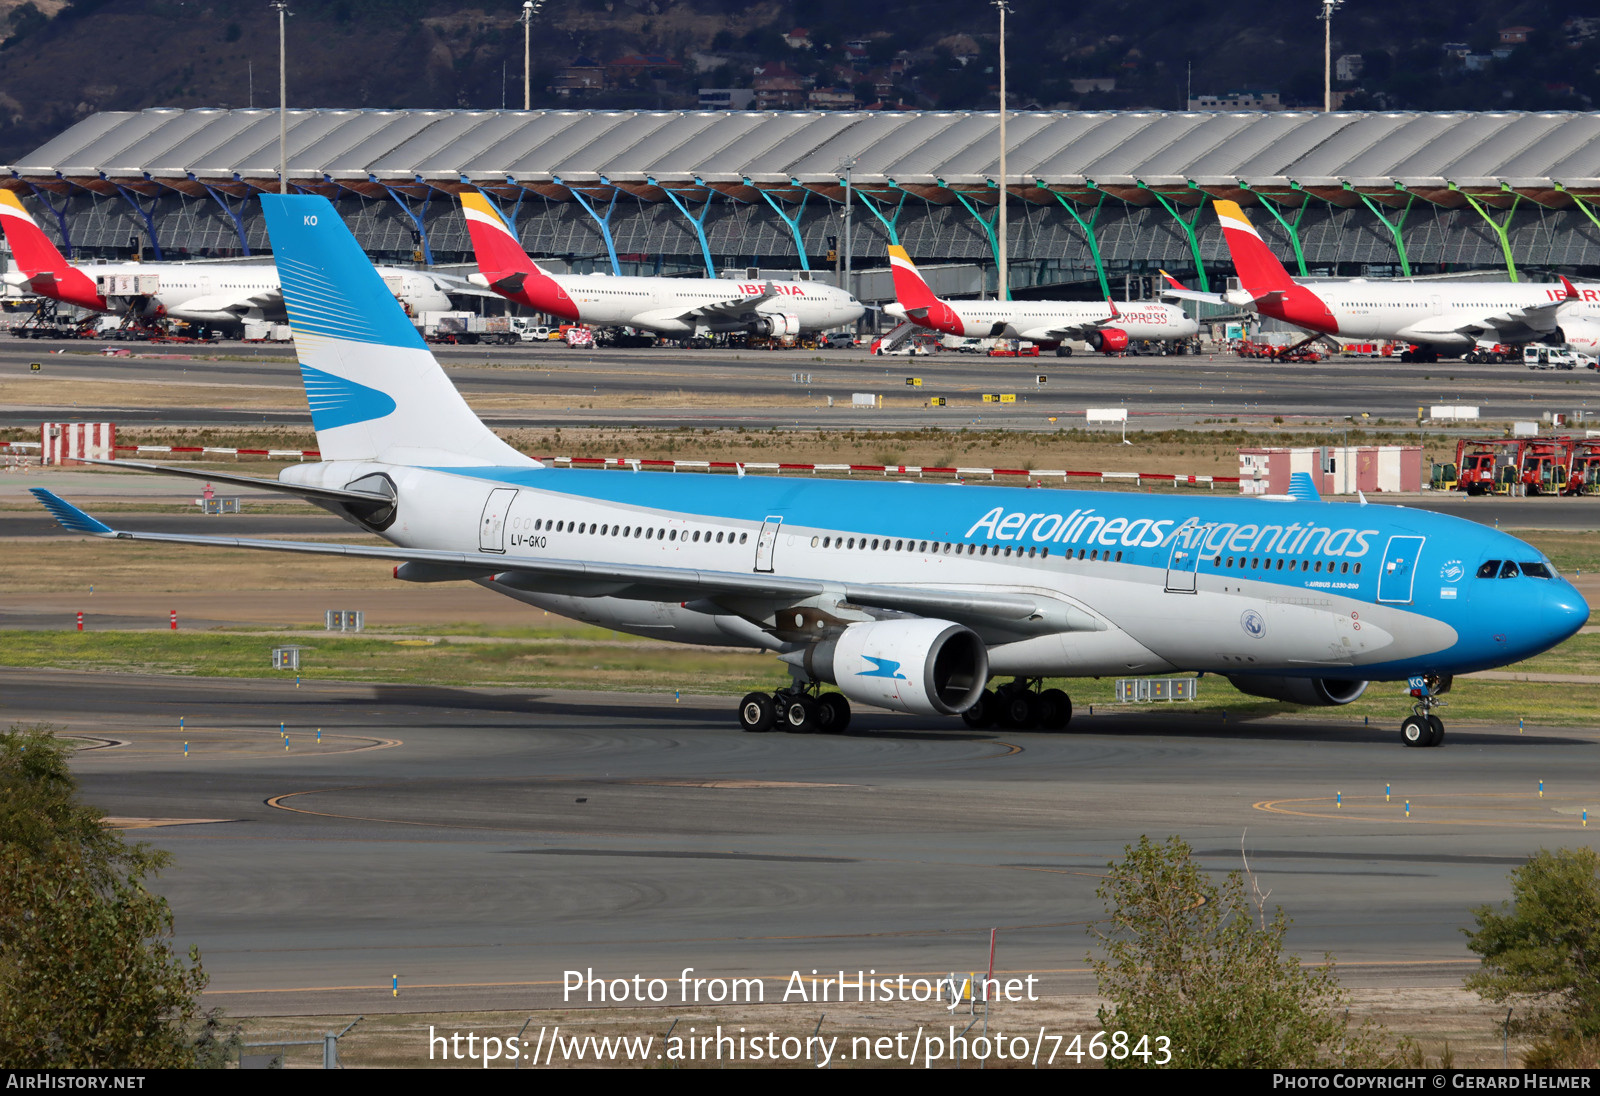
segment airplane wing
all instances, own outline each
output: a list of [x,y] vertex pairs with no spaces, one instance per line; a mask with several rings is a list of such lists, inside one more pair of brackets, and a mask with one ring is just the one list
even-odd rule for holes
[[1202,292],[1189,289],[1163,269],[1159,271],[1167,286],[1159,291],[1162,297],[1190,300],[1220,305],[1225,303],[1222,295]]
[[254,291],[230,294],[224,293],[214,293],[189,299],[180,306],[181,311],[199,313],[229,313],[240,314],[254,310],[274,310],[283,308],[283,297],[280,289],[271,288]]
[[405,547],[137,532],[112,528],[43,488],[30,490],[65,529],[102,538],[398,561],[430,566],[442,578],[467,580],[499,575],[518,587],[552,593],[682,602],[700,598],[729,597],[765,601],[779,607],[820,595],[832,595],[859,606],[893,610],[1022,632],[1103,630],[1105,624],[1085,611],[1043,594],[948,588],[824,582],[820,580],[660,566],[597,563],[578,560],[509,558],[488,560],[481,554]]
[[439,291],[450,296],[472,296],[490,298],[496,298],[501,296],[488,288],[481,286],[468,278],[432,271],[428,271],[425,276],[435,284]]
[[184,477],[212,482],[292,494],[308,499],[340,502],[392,504],[393,499],[381,493],[321,487],[212,471],[131,460],[105,460],[93,458],[75,458],[79,463],[103,465],[108,467]]
[[740,313],[762,302],[778,296],[769,280],[759,295],[753,296],[739,296],[698,306],[681,313],[677,318],[688,321],[721,317],[736,317]]

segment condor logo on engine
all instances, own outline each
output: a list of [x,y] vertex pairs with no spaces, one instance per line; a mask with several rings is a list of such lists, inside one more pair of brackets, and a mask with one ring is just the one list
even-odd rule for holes
[[884,678],[899,680],[908,680],[904,675],[898,672],[901,664],[900,662],[871,656],[863,655],[864,660],[872,664],[874,668],[864,671],[859,671],[856,676]]

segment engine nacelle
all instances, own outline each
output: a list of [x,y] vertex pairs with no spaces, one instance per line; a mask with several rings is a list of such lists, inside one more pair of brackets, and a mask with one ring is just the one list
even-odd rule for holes
[[1112,353],[1124,350],[1129,346],[1129,336],[1125,330],[1114,328],[1100,328],[1089,333],[1086,340],[1095,351],[1106,353]]
[[1252,695],[1307,706],[1338,706],[1352,703],[1363,695],[1368,685],[1368,681],[1352,681],[1336,679],[1243,675],[1227,677],[1239,691]]
[[1600,323],[1587,320],[1578,320],[1571,322],[1563,323],[1556,333],[1557,338],[1573,349],[1592,356],[1600,355]]
[[798,334],[800,327],[798,314],[759,313],[756,322],[752,328],[752,333],[770,336],[780,336]]
[[908,619],[850,624],[839,636],[820,642],[806,651],[803,666],[814,678],[835,683],[850,700],[891,710],[923,715],[956,715],[968,709],[981,696],[988,678],[987,648],[977,634],[962,625],[938,619]]

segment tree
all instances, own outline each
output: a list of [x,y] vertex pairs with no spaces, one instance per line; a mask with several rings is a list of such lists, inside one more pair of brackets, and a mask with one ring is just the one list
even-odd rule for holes
[[1510,873],[1512,899],[1497,911],[1486,905],[1472,910],[1476,928],[1466,930],[1469,948],[1481,957],[1481,968],[1466,979],[1466,986],[1491,1002],[1516,1006],[1512,1029],[1537,1037],[1536,1056],[1542,1058],[1600,1038],[1600,857],[1592,848],[1542,850]]
[[[1378,1064],[1384,1055],[1380,1029],[1370,1024],[1352,1028],[1347,1017],[1348,996],[1336,980],[1331,955],[1322,967],[1305,967],[1282,947],[1290,922],[1280,906],[1268,917],[1265,896],[1253,884],[1247,896],[1245,874],[1234,870],[1219,887],[1193,862],[1191,846],[1175,835],[1159,846],[1143,835],[1096,888],[1109,916],[1090,929],[1105,951],[1101,957],[1090,956],[1100,994],[1110,1002],[1099,1010],[1099,1025],[1107,1032],[1170,1037],[1173,1066],[1192,1068],[1297,1068]],[[1157,1062],[1130,1057],[1109,1065],[1138,1066]]]
[[199,1050],[214,1058],[221,1024],[217,1013],[205,1016],[200,1047],[188,1032],[197,1017],[199,995],[207,981],[195,948],[186,963],[171,950],[172,916],[165,900],[145,889],[144,881],[169,863],[168,854],[125,841],[95,810],[76,801],[76,783],[67,764],[69,749],[44,727],[15,728],[0,736],[0,1062],[11,1068],[165,1068],[195,1065]]

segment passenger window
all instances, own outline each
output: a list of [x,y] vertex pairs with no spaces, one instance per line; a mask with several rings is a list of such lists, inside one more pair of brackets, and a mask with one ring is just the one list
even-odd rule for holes
[[1481,565],[1477,572],[1477,578],[1493,578],[1498,572],[1501,561],[1495,560],[1490,560]]
[[1521,571],[1525,576],[1547,579],[1553,577],[1549,568],[1543,562],[1529,562],[1525,561],[1520,564]]
[[1516,563],[1508,560],[1503,563],[1499,572],[1499,577],[1503,579],[1508,578],[1517,577],[1519,573]]

